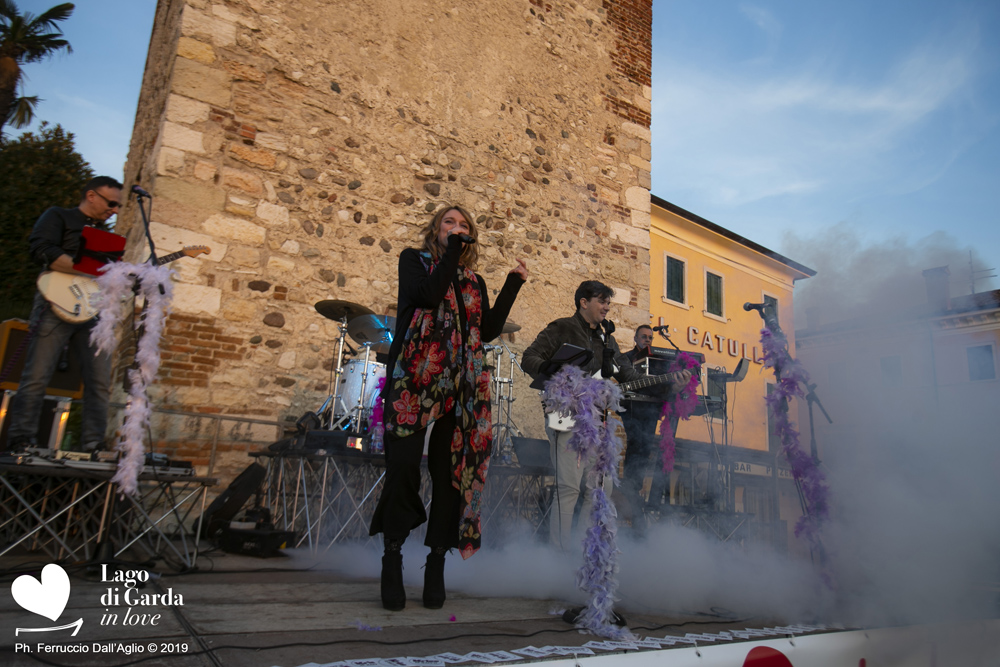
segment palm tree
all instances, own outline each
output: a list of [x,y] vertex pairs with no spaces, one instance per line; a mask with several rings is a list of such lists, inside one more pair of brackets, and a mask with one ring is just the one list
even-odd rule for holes
[[72,52],[70,45],[56,24],[68,18],[76,7],[71,3],[59,4],[36,16],[26,12],[22,14],[13,0],[0,0],[0,133],[9,121],[16,129],[26,126],[34,118],[34,110],[39,100],[37,96],[26,97],[17,95],[23,76],[21,66],[26,63],[38,62],[61,50]]

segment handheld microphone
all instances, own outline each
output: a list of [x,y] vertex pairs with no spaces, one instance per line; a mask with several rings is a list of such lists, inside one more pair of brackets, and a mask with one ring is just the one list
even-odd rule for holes
[[463,233],[456,234],[464,244],[471,244],[476,243],[476,240],[471,236],[467,234]]
[[760,303],[756,304],[748,302],[743,304],[743,310],[748,311],[755,310],[762,314],[766,304]]
[[133,185],[131,188],[131,192],[135,194],[140,197],[153,198],[150,194],[138,185]]

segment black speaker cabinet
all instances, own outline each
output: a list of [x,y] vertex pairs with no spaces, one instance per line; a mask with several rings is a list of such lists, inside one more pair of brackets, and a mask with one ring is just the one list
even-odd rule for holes
[[[7,372],[0,385],[0,390],[17,390],[24,367],[28,346],[25,342],[28,331],[28,323],[22,320],[6,320],[0,324],[0,353],[3,357],[0,361],[0,373]],[[83,396],[81,362],[70,353],[68,360],[68,367],[65,371],[56,370],[45,392],[47,396],[64,397],[79,399]],[[8,365],[13,358],[13,363],[8,370]]]

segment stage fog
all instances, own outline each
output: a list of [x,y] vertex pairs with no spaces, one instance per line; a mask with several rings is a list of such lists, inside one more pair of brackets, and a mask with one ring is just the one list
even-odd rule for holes
[[[941,322],[954,314],[929,304],[923,270],[950,266],[950,305],[958,309],[969,292],[969,253],[941,234],[916,243],[898,241],[863,247],[849,229],[840,226],[821,239],[788,239],[788,252],[819,271],[796,290],[799,350],[792,350],[810,373],[820,399],[835,423],[829,425],[815,409],[819,455],[830,486],[831,520],[823,530],[824,557],[794,559],[761,548],[739,549],[703,533],[676,526],[656,525],[642,542],[632,539],[624,527],[619,534],[619,608],[625,613],[706,614],[760,623],[769,621],[842,623],[851,626],[914,623],[995,615],[1000,544],[1000,486],[994,482],[1000,465],[1000,386],[995,378],[970,382],[964,349],[991,344],[995,356],[1000,322],[942,330]],[[514,530],[501,545],[486,537],[487,548],[465,562],[455,553],[447,562],[446,579],[450,591],[489,596],[544,598],[558,601],[553,610],[584,601],[573,580],[582,554],[561,554],[527,532]],[[324,565],[349,574],[378,578],[380,545],[336,547],[328,553]],[[405,581],[420,589],[426,549],[415,536],[404,547]],[[809,448],[809,427],[804,402],[795,413],[804,447]],[[994,287],[989,281],[979,281],[976,291],[984,295]],[[982,317],[981,309],[964,317]],[[822,583],[825,572],[833,586]]]

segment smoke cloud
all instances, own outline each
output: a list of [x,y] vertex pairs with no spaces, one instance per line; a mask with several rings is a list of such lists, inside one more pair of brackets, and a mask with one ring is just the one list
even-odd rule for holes
[[[824,529],[825,569],[831,575],[832,589],[820,582],[820,563],[779,553],[763,545],[740,547],[693,529],[662,524],[651,527],[646,540],[634,541],[620,530],[619,609],[625,614],[715,614],[734,618],[837,623],[858,627],[926,623],[996,616],[1000,575],[1000,485],[995,481],[1000,467],[1000,383],[935,379],[926,321],[909,324],[895,314],[920,308],[927,300],[922,270],[950,265],[953,297],[968,292],[969,251],[942,232],[917,241],[898,239],[868,244],[856,230],[842,224],[813,239],[789,237],[782,252],[819,272],[796,287],[797,308],[820,308],[821,321],[830,324],[850,319],[863,333],[838,337],[838,344],[792,350],[805,364],[834,423],[828,426],[816,410],[819,451],[831,490],[832,520]],[[485,548],[468,561],[452,555],[445,566],[448,589],[476,595],[557,600],[568,606],[584,603],[574,581],[581,554],[564,554],[548,548],[527,530],[495,525],[484,528]],[[379,577],[379,554],[374,547],[338,547],[331,551],[330,566],[358,576]],[[404,547],[405,579],[409,585],[420,587],[426,548],[415,534]],[[880,359],[898,354],[900,375],[887,385]],[[804,409],[796,414],[803,444],[808,447],[809,426]],[[977,292],[994,287],[990,282],[979,282]],[[985,267],[973,251],[976,268]],[[991,339],[1000,345],[995,329]]]

